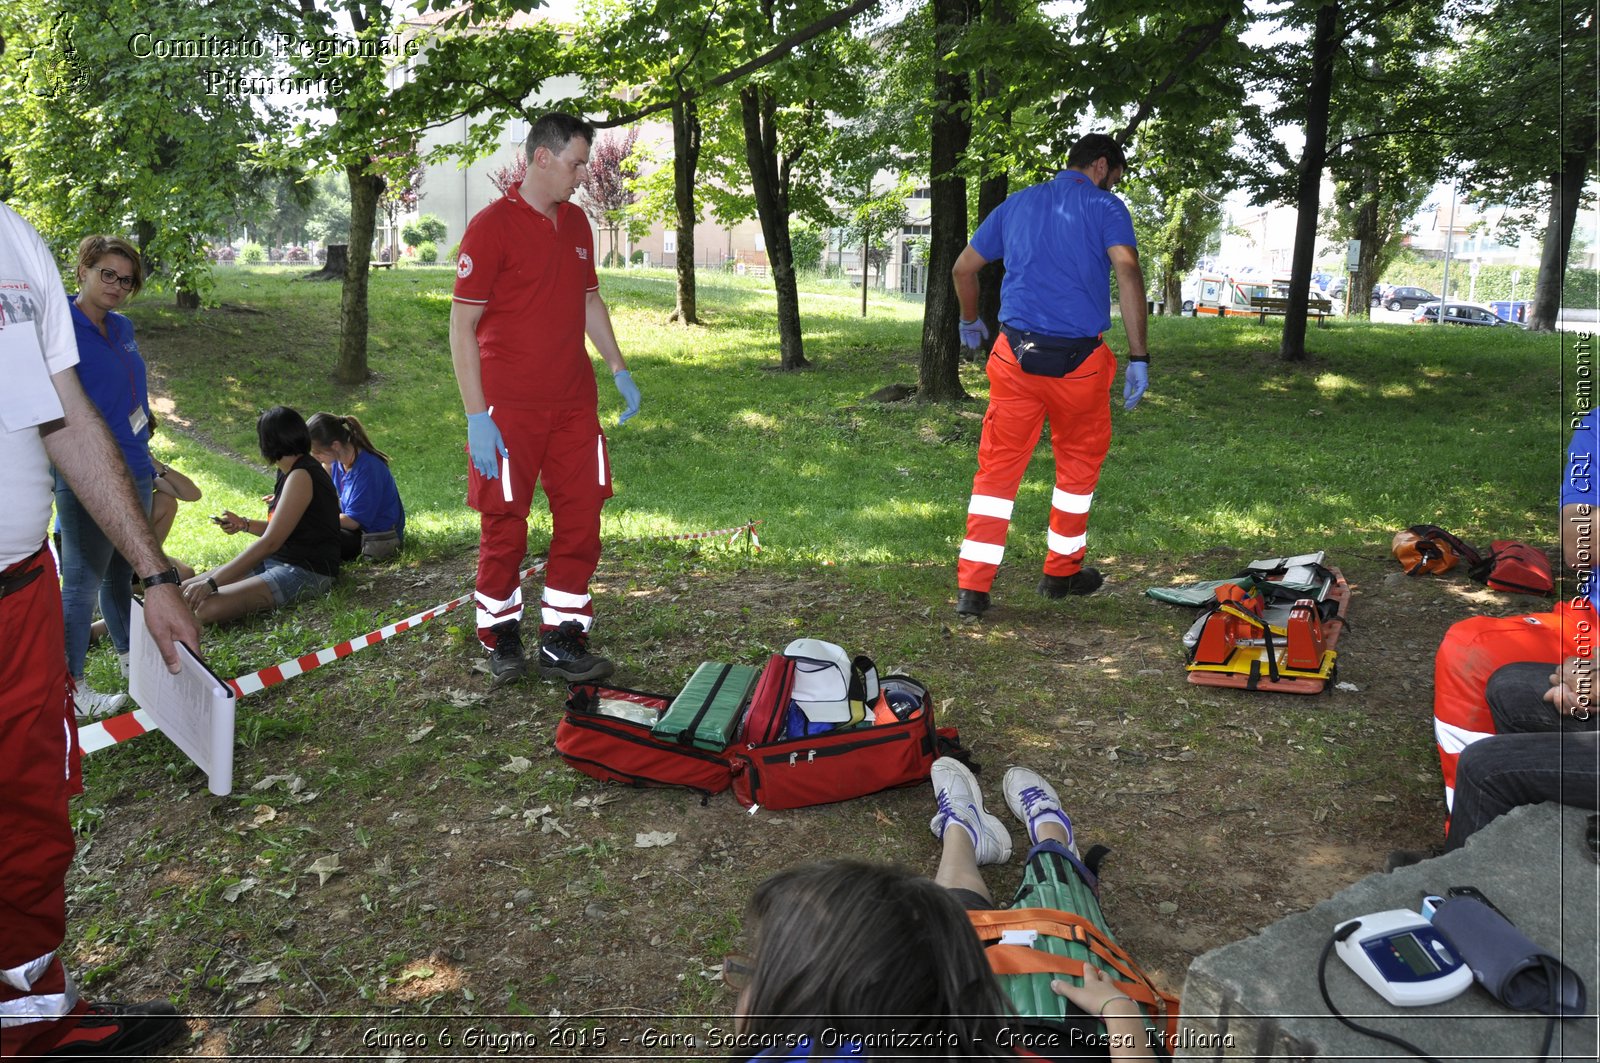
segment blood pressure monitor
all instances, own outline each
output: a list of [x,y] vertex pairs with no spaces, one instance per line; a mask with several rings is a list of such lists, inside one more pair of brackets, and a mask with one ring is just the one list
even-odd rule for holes
[[[1473,983],[1473,974],[1422,914],[1404,909],[1369,914],[1339,924],[1335,929],[1335,948],[1340,958],[1365,982],[1391,1004],[1411,1007],[1442,1003],[1464,992]],[[1351,932],[1339,938],[1349,928]]]

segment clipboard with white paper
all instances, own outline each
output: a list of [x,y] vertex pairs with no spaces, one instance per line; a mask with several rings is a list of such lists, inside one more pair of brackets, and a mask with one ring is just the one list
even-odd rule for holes
[[169,672],[159,650],[144,623],[141,603],[135,598],[132,609],[130,629],[130,695],[152,718],[166,736],[208,776],[210,792],[223,797],[232,791],[236,698],[232,689],[211,671],[202,659],[182,643],[175,644],[182,664],[178,674]]

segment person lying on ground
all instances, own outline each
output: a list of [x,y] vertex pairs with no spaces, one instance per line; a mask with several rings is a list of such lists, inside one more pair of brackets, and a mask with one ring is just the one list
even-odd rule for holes
[[283,606],[307,596],[327,594],[340,570],[338,497],[328,473],[310,455],[310,438],[304,419],[291,408],[276,406],[263,413],[258,420],[258,439],[261,455],[278,469],[267,520],[248,519],[228,510],[214,519],[226,534],[246,533],[259,537],[228,562],[184,582],[184,596],[202,622],[213,623]]

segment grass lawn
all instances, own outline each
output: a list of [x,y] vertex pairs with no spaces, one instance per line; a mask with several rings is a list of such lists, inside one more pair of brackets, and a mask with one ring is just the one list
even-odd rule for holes
[[[1455,577],[1397,582],[1388,539],[1408,523],[1435,522],[1478,544],[1504,537],[1551,544],[1565,442],[1562,338],[1510,331],[1336,323],[1309,333],[1310,361],[1280,363],[1276,324],[1167,318],[1151,321],[1152,388],[1137,411],[1114,410],[1114,439],[1091,514],[1089,554],[1110,580],[1100,596],[1061,604],[1034,597],[1053,476],[1045,440],[1019,494],[995,612],[980,625],[953,623],[954,577],[987,385],[978,367],[961,371],[972,402],[949,407],[867,401],[884,384],[914,384],[921,304],[877,296],[865,321],[849,290],[825,287],[802,295],[810,371],[779,374],[770,290],[764,282],[702,276],[703,328],[669,326],[671,274],[604,271],[601,283],[644,402],[637,419],[612,429],[621,402],[603,373],[599,388],[618,492],[603,516],[607,551],[596,583],[597,645],[616,660],[621,685],[672,692],[702,659],[758,661],[800,634],[829,639],[928,681],[942,714],[988,764],[1025,759],[1071,787],[1073,808],[1123,855],[1107,884],[1107,910],[1126,945],[1174,988],[1188,960],[1366,874],[1368,852],[1433,841],[1441,812],[1428,721],[1429,654],[1447,623],[1477,610],[1527,611],[1531,600],[1493,595]],[[603,788],[566,768],[548,747],[563,692],[538,680],[490,695],[476,674],[470,615],[460,613],[241,702],[235,795],[219,800],[165,740],[149,737],[91,756],[76,813],[85,840],[74,878],[69,953],[94,993],[171,993],[207,1019],[194,1042],[205,1049],[361,1052],[353,1026],[292,1016],[381,1012],[396,1030],[431,1014],[572,1015],[615,1005],[683,1016],[726,1013],[730,1005],[703,976],[739,938],[739,910],[755,881],[795,860],[842,852],[932,868],[926,793],[906,791],[806,812],[750,817],[730,799]],[[372,277],[371,381],[351,389],[333,383],[339,289],[277,270],[222,271],[216,309],[189,315],[143,299],[131,307],[164,423],[158,455],[195,478],[208,497],[180,513],[168,550],[199,567],[222,561],[240,547],[204,519],[225,507],[256,517],[271,482],[255,452],[254,419],[269,404],[358,415],[390,457],[408,509],[408,549],[393,565],[352,567],[328,600],[207,634],[206,652],[221,675],[249,671],[375,628],[470,589],[477,521],[465,505],[465,424],[447,353],[450,269],[407,268]],[[1358,586],[1340,670],[1361,692],[1312,700],[1185,685],[1178,638],[1191,616],[1142,597],[1148,585],[1229,575],[1252,557],[1324,548]],[[760,519],[760,553],[720,542],[620,544],[620,540],[736,526]],[[634,830],[678,831],[675,845],[635,851]],[[90,681],[114,687],[115,663],[102,648],[91,658]],[[330,854],[343,862],[326,883],[306,870]],[[542,550],[549,521],[536,507],[530,546]]]

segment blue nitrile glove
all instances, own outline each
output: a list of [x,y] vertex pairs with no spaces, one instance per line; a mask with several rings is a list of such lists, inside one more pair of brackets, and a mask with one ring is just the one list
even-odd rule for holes
[[1133,411],[1148,388],[1148,361],[1130,361],[1127,365],[1124,390],[1125,410]]
[[641,401],[640,392],[629,371],[625,369],[614,374],[614,382],[625,404],[625,409],[619,417],[617,423],[619,427],[639,412]]
[[962,346],[973,351],[979,351],[990,335],[988,327],[981,317],[972,321],[959,320],[958,330]]
[[508,454],[499,430],[488,411],[467,415],[469,453],[473,464],[482,477],[492,480],[498,478],[500,458]]

